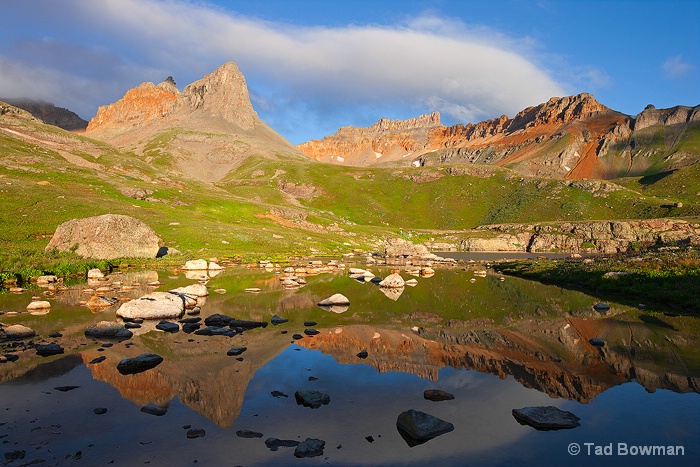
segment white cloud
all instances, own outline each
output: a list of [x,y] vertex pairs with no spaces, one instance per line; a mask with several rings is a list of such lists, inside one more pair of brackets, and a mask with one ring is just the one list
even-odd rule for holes
[[[84,29],[103,38],[103,43],[113,43],[112,53],[122,56],[111,65],[118,69],[131,61],[132,81],[127,83],[123,73],[114,73],[127,89],[142,81],[162,79],[171,74],[181,86],[210,72],[223,62],[233,60],[239,65],[258,100],[279,114],[260,114],[276,129],[275,120],[285,120],[283,103],[297,106],[290,113],[336,113],[336,120],[377,109],[375,119],[392,114],[398,108],[426,111],[438,110],[455,120],[492,118],[504,114],[512,115],[523,108],[566,94],[563,86],[533,60],[533,44],[526,38],[511,38],[484,27],[472,27],[461,22],[434,16],[413,18],[403,24],[335,27],[303,27],[238,16],[213,6],[174,0],[93,0],[64,6],[61,21],[72,23],[77,30]],[[154,77],[156,70],[169,70],[162,76]],[[341,125],[358,123],[343,120]]]
[[662,65],[662,71],[665,78],[670,79],[681,79],[686,77],[693,71],[693,66],[689,64],[684,62],[681,55],[678,55],[667,59]]

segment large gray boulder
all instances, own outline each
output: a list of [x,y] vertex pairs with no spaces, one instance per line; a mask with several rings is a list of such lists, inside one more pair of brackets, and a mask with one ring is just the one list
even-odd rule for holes
[[125,318],[158,319],[158,320],[179,318],[185,313],[185,303],[182,296],[178,294],[166,292],[154,292],[125,303],[120,306],[116,313],[120,317]]
[[411,409],[400,414],[397,419],[397,428],[415,441],[422,442],[429,440],[437,436],[453,431],[454,427],[452,423],[443,420],[426,413]]
[[126,258],[155,258],[163,242],[149,226],[139,220],[129,216],[113,214],[106,214],[98,216],[80,219],[73,219],[59,225],[51,240],[45,249],[47,251],[54,249],[66,252],[75,249],[75,253],[85,258],[105,259]]

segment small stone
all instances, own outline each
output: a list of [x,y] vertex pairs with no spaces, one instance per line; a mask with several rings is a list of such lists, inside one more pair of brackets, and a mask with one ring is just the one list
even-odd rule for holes
[[349,299],[341,294],[335,294],[330,297],[319,302],[318,305],[319,306],[346,305],[350,305]]
[[411,409],[400,414],[397,419],[397,428],[402,432],[413,440],[420,442],[426,441],[443,434],[453,431],[454,427],[452,423],[450,423],[426,413]]
[[279,447],[294,447],[298,446],[301,442],[294,440],[283,440],[275,438],[269,438],[265,441],[265,445],[272,451],[277,451]]
[[317,325],[317,322],[313,321],[305,321],[303,325],[306,327],[313,327]]
[[22,339],[34,337],[37,334],[34,330],[26,326],[18,324],[8,326],[3,329],[7,338],[12,339]]
[[236,356],[240,355],[247,350],[247,347],[242,347],[240,348],[234,348],[230,349],[227,353],[228,356]]
[[58,338],[63,337],[63,334],[59,332],[54,332],[48,335],[50,336],[48,337],[53,338]]
[[56,387],[53,389],[63,392],[67,392],[81,387],[79,386],[58,386],[60,387]]
[[296,333],[294,334],[293,334],[292,338],[296,340],[299,340],[304,338],[304,336],[300,334]]
[[34,301],[29,304],[26,308],[28,312],[37,311],[44,311],[51,308],[51,306],[50,302],[38,300],[39,301]]
[[368,357],[368,353],[366,349],[364,349],[358,353],[357,356],[358,358],[365,359]]
[[304,332],[305,335],[311,336],[319,334],[321,332],[315,329],[305,329]]
[[101,362],[107,359],[106,358],[105,356],[101,356],[96,358],[95,358],[88,363],[91,364],[96,364]]
[[167,409],[151,405],[146,405],[148,406],[141,407],[140,411],[144,413],[145,413],[156,416],[162,416],[166,414],[167,413]]
[[271,319],[271,323],[274,325],[282,324],[288,322],[288,319],[282,318],[277,315],[273,315],[273,316]]
[[312,409],[319,408],[323,405],[326,405],[330,403],[330,399],[329,395],[316,391],[303,390],[299,390],[295,392],[295,397],[297,404],[312,408]]
[[168,333],[175,333],[179,331],[180,329],[179,324],[168,321],[161,321],[156,325],[156,329],[161,330]]
[[440,401],[451,400],[455,399],[454,395],[453,395],[442,390],[436,389],[431,389],[424,391],[424,398],[428,400],[435,401]]
[[247,430],[238,430],[237,432],[236,430],[236,435],[241,438],[262,438],[263,434],[258,432]]
[[93,411],[95,414],[100,415],[107,413],[108,409],[106,408],[95,408]]
[[603,347],[605,344],[604,340],[600,338],[591,338],[589,341],[590,344],[597,347]]
[[139,373],[155,367],[163,361],[163,357],[155,354],[143,354],[132,358],[127,358],[120,361],[117,367],[118,371],[123,375]]
[[298,458],[306,458],[315,457],[323,455],[325,445],[325,441],[318,439],[307,438],[298,445],[295,450],[294,456]]
[[610,310],[610,306],[604,303],[600,302],[598,303],[596,303],[593,307],[595,310],[601,313],[602,313],[606,312]]
[[204,429],[191,429],[189,430],[188,430],[186,435],[188,439],[193,439],[197,438],[204,437],[206,433]]
[[288,398],[288,395],[282,392],[276,390],[271,392],[271,395],[276,398]]

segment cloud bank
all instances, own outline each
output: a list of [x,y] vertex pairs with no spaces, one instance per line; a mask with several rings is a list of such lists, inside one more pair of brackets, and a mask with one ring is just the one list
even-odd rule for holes
[[91,118],[98,105],[107,104],[141,81],[159,81],[171,74],[181,87],[210,72],[226,61],[234,61],[245,74],[256,109],[265,121],[296,144],[309,137],[319,138],[345,124],[370,124],[382,117],[407,118],[435,110],[442,111],[443,121],[468,122],[509,114],[568,92],[536,58],[537,54],[528,38],[514,39],[484,27],[475,27],[433,15],[409,19],[399,24],[332,27],[304,27],[241,16],[212,5],[175,0],[103,0],[54,2],[47,0],[12,6],[11,14],[36,20],[37,10],[47,25],[58,22],[79,33],[49,40],[24,38],[8,47],[0,47],[0,96],[15,97],[20,95],[42,98],[77,111],[85,118]]

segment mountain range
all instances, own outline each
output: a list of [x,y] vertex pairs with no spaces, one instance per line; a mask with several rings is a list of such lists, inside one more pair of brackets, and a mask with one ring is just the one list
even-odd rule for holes
[[0,220],[10,227],[0,237],[0,246],[12,250],[41,251],[58,224],[72,218],[106,213],[127,214],[147,221],[166,242],[184,252],[210,251],[212,255],[332,253],[355,248],[376,248],[386,238],[398,235],[420,242],[467,244],[471,229],[490,224],[685,217],[700,215],[700,114],[697,106],[656,109],[650,106],[634,117],[609,109],[587,94],[555,98],[515,114],[474,124],[442,125],[438,112],[406,120],[381,119],[369,128],[343,127],[333,135],[295,147],[260,120],[251,103],[244,76],[231,61],[180,91],[171,76],[159,83],[143,83],[127,91],[121,100],[102,106],[83,130],[67,131],[42,121],[41,110],[25,105],[35,115],[0,101]]

